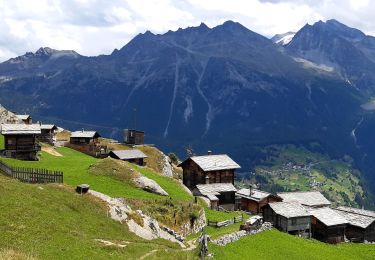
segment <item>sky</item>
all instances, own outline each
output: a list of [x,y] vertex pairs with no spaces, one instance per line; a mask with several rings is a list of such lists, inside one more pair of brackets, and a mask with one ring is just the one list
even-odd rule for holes
[[311,24],[320,20],[335,19],[349,26],[357,28],[370,35],[375,35],[375,1],[364,0],[229,0],[63,0],[0,0],[0,61],[35,51],[41,47],[49,47],[60,50],[74,50],[83,55],[94,56],[101,54],[109,54],[116,48],[121,48],[139,33],[143,33],[148,30],[154,33],[164,33],[170,30],[192,26],[198,26],[202,21],[210,27],[221,24],[227,20],[231,20],[239,22],[251,30],[268,37],[289,31],[297,31],[307,23]]

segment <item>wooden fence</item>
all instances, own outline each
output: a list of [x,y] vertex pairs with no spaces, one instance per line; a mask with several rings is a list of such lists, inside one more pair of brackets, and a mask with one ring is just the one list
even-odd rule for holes
[[15,178],[23,182],[34,183],[63,183],[63,172],[58,171],[54,171],[43,169],[26,168],[20,167],[13,167],[9,166],[0,160],[0,171],[4,172],[7,175],[13,178]]
[[234,218],[223,221],[214,221],[208,220],[206,225],[216,227],[218,228],[230,225],[243,221],[243,215],[241,215],[234,217]]

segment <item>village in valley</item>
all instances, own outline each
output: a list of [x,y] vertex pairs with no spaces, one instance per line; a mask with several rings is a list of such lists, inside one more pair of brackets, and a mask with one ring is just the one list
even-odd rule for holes
[[[175,227],[163,224],[163,215],[154,218],[151,205],[145,205],[146,212],[130,209],[140,203],[133,200],[128,204],[123,200],[114,198],[91,185],[90,178],[86,178],[87,183],[75,183],[76,191],[80,194],[89,194],[107,203],[110,218],[127,224],[130,230],[144,239],[162,238],[177,243],[186,248],[186,239],[195,233],[199,235],[199,239],[188,243],[192,249],[198,247],[202,256],[213,256],[208,249],[210,242],[222,246],[235,242],[244,236],[253,235],[275,228],[283,232],[307,239],[315,239],[329,244],[348,243],[375,243],[375,212],[359,208],[350,207],[328,200],[319,190],[323,184],[317,181],[313,173],[313,162],[304,165],[288,162],[280,169],[271,172],[265,169],[258,170],[258,172],[281,177],[288,172],[297,172],[309,178],[305,191],[272,192],[263,190],[258,185],[249,184],[241,187],[235,186],[236,172],[242,167],[226,154],[216,154],[210,151],[204,155],[192,155],[184,160],[172,162],[177,159],[159,152],[163,164],[161,172],[168,178],[174,178],[183,191],[194,196],[195,202],[188,207],[200,213],[190,213],[190,228],[179,230]],[[26,167],[12,167],[12,163],[19,161],[43,161],[45,155],[40,156],[41,151],[59,156],[58,147],[65,147],[97,159],[99,164],[110,159],[107,169],[112,166],[114,171],[122,172],[114,167],[117,162],[127,162],[126,166],[130,173],[137,176],[135,182],[138,188],[151,193],[167,197],[172,195],[157,182],[160,177],[150,178],[141,169],[148,169],[149,165],[148,161],[155,151],[149,154],[150,146],[145,143],[146,134],[142,131],[134,129],[125,129],[123,142],[103,138],[98,131],[82,129],[71,132],[58,127],[52,123],[46,124],[33,121],[31,115],[18,115],[11,113],[1,125],[1,134],[4,138],[4,148],[1,152],[0,171],[7,176],[35,185],[50,183],[65,183],[63,171],[50,171],[46,169],[33,169],[33,165]],[[238,229],[214,239],[203,231],[206,226],[218,229],[225,228],[235,224]],[[239,213],[228,219],[211,219],[216,213]],[[170,222],[178,225],[176,211]],[[138,214],[138,221],[127,218],[133,214]],[[203,206],[206,210],[206,214],[198,208]],[[115,175],[120,179],[129,178]]]

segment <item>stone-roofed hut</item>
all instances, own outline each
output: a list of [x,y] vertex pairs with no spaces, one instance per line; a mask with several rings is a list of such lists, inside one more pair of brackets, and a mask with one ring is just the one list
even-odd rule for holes
[[32,124],[32,117],[29,115],[16,115],[16,119],[20,122],[18,123],[31,124]]
[[322,208],[311,208],[309,211],[312,215],[311,227],[312,235],[315,239],[325,242],[333,244],[339,243],[345,241],[345,229],[348,222],[343,216],[332,209],[327,207]]
[[80,130],[82,131],[78,131],[72,132],[69,143],[65,144],[66,146],[86,154],[99,158],[104,158],[108,156],[109,150],[108,152],[108,147],[104,145],[101,145],[99,141],[100,134],[98,132],[94,131],[88,131]]
[[335,211],[346,219],[348,223],[345,230],[345,234],[348,239],[353,242],[362,242],[366,241],[371,242],[375,242],[375,212],[367,210],[358,209],[349,207],[338,207]]
[[79,145],[91,144],[98,143],[98,138],[101,137],[99,133],[95,131],[90,131],[80,130],[82,131],[78,131],[72,132],[70,139],[70,143],[72,144]]
[[283,199],[283,202],[296,202],[302,205],[315,208],[324,207],[328,207],[332,204],[331,203],[328,199],[325,198],[323,194],[317,191],[309,191],[305,192],[285,192],[277,193],[277,195]]
[[258,190],[256,189],[251,188],[247,189],[241,189],[237,191],[236,196],[240,197],[241,203],[241,209],[247,211],[251,212],[253,214],[258,214],[262,212],[262,207],[263,207],[269,203],[276,202],[281,202],[282,198],[276,195],[263,191]]
[[[194,156],[189,158],[177,166],[184,168],[183,169],[183,184],[193,191],[193,194],[206,196],[210,200],[212,208],[217,208],[218,205],[230,210],[235,209],[235,194],[236,190],[233,184],[234,184],[235,170],[241,167],[226,154],[214,155],[209,154],[205,156]],[[211,191],[209,196],[202,192],[202,187],[206,187]],[[215,185],[217,184],[226,184],[224,185]],[[223,192],[222,187],[226,187],[225,188]]]
[[57,126],[52,124],[41,124],[40,126],[41,130],[41,134],[38,136],[38,140],[49,144],[54,145],[54,144],[56,140],[56,136]]
[[213,183],[211,184],[200,184],[196,185],[196,189],[192,190],[194,195],[203,196],[209,199],[212,209],[218,209],[219,206],[227,210],[235,210],[235,195],[236,189],[232,183]]
[[304,207],[299,204],[295,202],[273,202],[275,203],[270,203],[263,207],[263,220],[269,222],[273,223],[275,227],[285,232],[293,234],[300,234],[304,236],[309,236],[311,231],[311,214]]
[[194,156],[189,158],[177,166],[184,168],[183,169],[183,181],[184,185],[191,189],[195,188],[196,185],[200,184],[223,183],[230,183],[234,184],[234,180],[235,170],[241,168],[237,163],[232,160],[229,156],[225,154],[219,155]]
[[1,133],[4,137],[4,143],[5,149],[3,153],[6,157],[18,159],[23,160],[38,160],[37,154],[41,147],[37,143],[36,136],[41,134],[40,124],[1,124]]
[[144,166],[145,164],[145,159],[148,157],[142,151],[135,149],[133,150],[119,150],[111,151],[109,154],[110,157],[121,160],[126,161],[137,164],[141,166]]

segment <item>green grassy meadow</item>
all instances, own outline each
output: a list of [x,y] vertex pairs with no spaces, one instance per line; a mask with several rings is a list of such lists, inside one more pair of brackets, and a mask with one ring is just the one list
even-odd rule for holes
[[[178,245],[164,240],[158,240],[146,241],[129,232],[126,225],[114,221],[107,217],[107,210],[105,205],[90,195],[81,196],[75,193],[73,189],[67,186],[51,184],[47,185],[38,185],[26,184],[0,175],[0,203],[1,207],[0,222],[0,245],[1,251],[13,251],[25,256],[17,259],[33,258],[38,259],[138,259],[153,250],[165,252],[159,259],[194,259],[192,252],[182,252]],[[101,239],[126,246],[122,248],[116,246],[106,246],[95,239]]]
[[276,230],[271,230],[252,236],[248,236],[241,239],[224,247],[222,247],[212,244],[209,245],[209,251],[214,253],[214,259],[280,259],[297,260],[304,259],[308,260],[335,259],[339,260],[362,259],[374,259],[375,253],[375,245],[355,244],[349,244],[331,245],[313,240],[308,240],[283,233]]

